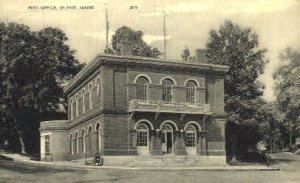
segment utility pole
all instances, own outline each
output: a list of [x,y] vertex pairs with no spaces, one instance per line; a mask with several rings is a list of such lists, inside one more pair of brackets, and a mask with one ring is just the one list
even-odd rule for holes
[[165,60],[167,55],[166,51],[166,47],[167,43],[166,38],[166,18],[165,20],[166,15],[164,11],[163,13],[163,27],[164,41],[164,58]]

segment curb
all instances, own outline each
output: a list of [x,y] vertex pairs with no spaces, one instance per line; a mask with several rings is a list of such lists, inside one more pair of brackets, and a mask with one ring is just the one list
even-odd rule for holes
[[141,167],[116,166],[83,166],[65,165],[53,164],[40,162],[18,161],[19,160],[12,161],[8,161],[0,160],[0,167],[3,166],[7,166],[21,168],[25,168],[29,166],[36,168],[43,169],[64,170],[70,171],[79,170],[99,170],[103,169],[120,170],[137,170],[144,171],[142,170],[161,171],[278,171],[281,169],[277,168],[260,166],[216,166],[204,167],[206,166],[200,167],[163,167],[159,166]]
[[246,167],[248,166],[240,167],[234,167],[226,166],[222,167],[218,166],[206,167],[131,167],[113,166],[101,166],[103,167],[98,167],[93,169],[110,169],[129,170],[139,170],[144,171],[142,170],[161,171],[277,171],[281,170],[279,168],[261,167]]

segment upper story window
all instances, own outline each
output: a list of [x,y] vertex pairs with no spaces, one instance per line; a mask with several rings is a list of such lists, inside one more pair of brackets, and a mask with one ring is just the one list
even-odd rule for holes
[[73,109],[74,111],[73,106],[73,101],[71,97],[69,105],[70,109],[70,118],[72,121],[73,117]]
[[144,77],[139,77],[136,82],[137,85],[136,90],[137,99],[145,101],[149,100],[148,99],[148,89],[149,83],[148,79],[147,79]]
[[99,76],[96,81],[96,85],[97,95],[100,95],[101,94],[101,90],[100,85],[101,87],[101,81]]
[[75,96],[75,116],[78,117],[79,115],[79,97],[77,93]]
[[82,91],[82,113],[85,113],[85,109],[86,97],[86,92],[84,88]]
[[163,87],[162,85],[163,89],[163,93],[162,97],[163,101],[170,102],[172,102],[173,98],[173,88],[174,84],[172,80],[168,79],[164,79],[162,83]]
[[186,99],[187,103],[191,104],[195,104],[196,102],[196,86],[197,86],[195,82],[193,81],[188,81],[186,84]]
[[74,97],[72,101],[72,102],[71,106],[72,104],[71,110],[72,108],[71,112],[72,110],[71,117],[73,120],[76,116],[76,98]]
[[89,98],[89,109],[92,109],[93,104],[92,101],[92,86],[91,82],[88,86]]

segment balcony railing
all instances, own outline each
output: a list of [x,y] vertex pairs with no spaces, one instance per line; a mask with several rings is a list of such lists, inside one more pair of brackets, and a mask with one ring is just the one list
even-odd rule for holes
[[209,112],[210,112],[210,105],[208,104],[191,104],[180,102],[176,102],[156,101],[150,101],[136,100],[136,99],[130,101],[129,110],[129,112],[139,111],[140,112],[157,112],[162,113],[160,112],[173,113],[178,113],[197,114],[203,114]]

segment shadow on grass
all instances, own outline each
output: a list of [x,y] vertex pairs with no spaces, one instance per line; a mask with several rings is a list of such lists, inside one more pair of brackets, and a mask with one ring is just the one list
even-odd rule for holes
[[73,172],[86,171],[84,170],[77,170],[71,169],[65,168],[67,169],[61,169],[43,166],[38,166],[23,164],[17,162],[11,161],[1,161],[0,164],[0,168],[12,171],[16,171],[16,172],[29,174],[36,173],[50,173],[67,172]]

